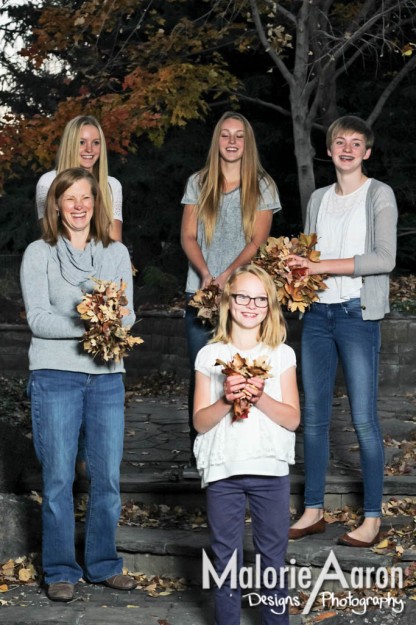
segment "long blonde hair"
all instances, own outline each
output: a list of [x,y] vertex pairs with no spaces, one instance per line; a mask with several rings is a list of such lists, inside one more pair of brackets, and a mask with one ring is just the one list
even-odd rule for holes
[[101,241],[106,248],[111,241],[108,230],[110,225],[103,201],[99,185],[97,180],[93,174],[81,167],[67,169],[59,173],[54,180],[47,194],[46,207],[45,213],[42,222],[42,238],[52,246],[56,245],[59,235],[68,237],[68,232],[60,217],[59,206],[60,199],[67,189],[79,180],[85,179],[89,182],[94,200],[93,214],[90,225],[90,238],[94,238],[96,242]]
[[213,336],[210,342],[220,342],[229,343],[232,339],[231,335],[232,323],[232,319],[230,311],[230,304],[232,288],[237,278],[241,275],[248,273],[257,277],[263,285],[268,299],[268,314],[260,325],[258,341],[272,348],[274,348],[285,342],[287,333],[286,328],[286,323],[278,300],[276,288],[272,279],[268,273],[263,269],[254,264],[249,264],[237,268],[230,276],[225,285],[221,298],[219,311],[219,320]]
[[96,128],[99,134],[101,147],[99,158],[93,167],[93,172],[99,184],[101,193],[108,216],[111,224],[113,220],[113,201],[110,187],[108,181],[108,164],[106,143],[103,131],[98,121],[95,117],[88,115],[83,115],[74,118],[68,122],[63,132],[56,159],[56,168],[58,173],[69,168],[75,168],[79,167],[80,134],[83,126],[92,126]]
[[211,243],[217,220],[220,201],[225,180],[220,166],[219,143],[222,124],[229,118],[240,120],[244,127],[244,149],[241,164],[241,209],[244,235],[248,243],[252,237],[256,211],[261,200],[260,180],[264,179],[272,192],[277,196],[277,191],[275,183],[262,166],[260,161],[253,129],[251,125],[243,115],[230,111],[223,114],[215,126],[207,159],[205,166],[198,172],[200,189],[200,194],[197,206],[197,217],[204,224],[205,238],[207,245]]

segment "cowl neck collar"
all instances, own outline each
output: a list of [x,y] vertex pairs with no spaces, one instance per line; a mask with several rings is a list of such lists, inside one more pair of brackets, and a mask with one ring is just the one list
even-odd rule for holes
[[61,274],[66,281],[74,286],[78,286],[83,284],[93,277],[99,278],[99,274],[102,263],[103,246],[101,241],[96,243],[93,239],[86,244],[85,248],[81,250],[73,247],[68,239],[60,235],[57,242],[57,255],[61,270]]

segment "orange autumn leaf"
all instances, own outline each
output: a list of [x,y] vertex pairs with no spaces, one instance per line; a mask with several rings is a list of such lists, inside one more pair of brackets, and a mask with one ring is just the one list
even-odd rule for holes
[[324,612],[320,614],[313,617],[313,623],[317,622],[321,622],[327,619],[335,617],[338,613],[334,610],[329,610],[331,611]]

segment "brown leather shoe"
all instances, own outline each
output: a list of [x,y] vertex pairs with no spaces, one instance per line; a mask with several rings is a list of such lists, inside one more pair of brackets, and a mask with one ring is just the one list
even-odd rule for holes
[[355,539],[346,533],[337,539],[337,544],[347,546],[362,548],[368,548],[376,544],[381,541],[380,530],[373,540],[368,542]]
[[320,520],[313,524],[304,528],[289,528],[289,540],[296,540],[308,535],[311,535],[325,532],[326,527],[326,523],[323,517]]
[[74,597],[74,584],[67,582],[59,582],[48,585],[46,592],[47,596],[51,601],[60,602],[67,602],[71,601]]
[[103,581],[102,584],[110,588],[123,591],[128,591],[133,589],[137,587],[137,582],[132,578],[126,575],[118,574]]

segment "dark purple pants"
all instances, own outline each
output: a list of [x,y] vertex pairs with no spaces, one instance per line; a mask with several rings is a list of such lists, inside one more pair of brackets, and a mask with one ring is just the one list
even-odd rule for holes
[[[211,545],[214,556],[214,564],[218,577],[225,570],[236,549],[237,551],[237,571],[243,566],[243,545],[246,504],[248,500],[251,514],[253,541],[256,553],[260,555],[262,573],[268,566],[275,570],[278,576],[278,582],[275,587],[254,589],[255,593],[263,597],[273,605],[261,605],[262,625],[288,625],[289,615],[285,602],[288,594],[285,582],[280,588],[279,572],[285,565],[285,555],[287,548],[290,515],[289,510],[290,487],[289,476],[275,477],[246,475],[228,478],[210,483],[207,488],[207,509],[211,538]],[[231,578],[229,574],[221,588],[215,585],[215,625],[240,625],[241,595],[254,591],[239,588],[231,589]],[[268,587],[271,578],[267,577]]]

